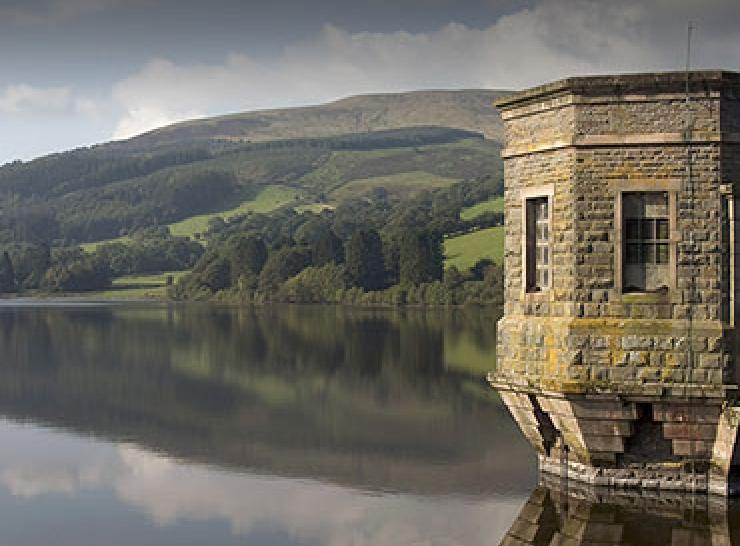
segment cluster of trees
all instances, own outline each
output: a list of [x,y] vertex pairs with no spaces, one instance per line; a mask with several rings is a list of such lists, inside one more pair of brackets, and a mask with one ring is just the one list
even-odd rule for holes
[[209,249],[196,264],[191,274],[182,278],[172,292],[175,297],[181,299],[205,299],[216,298],[254,302],[335,303],[400,305],[405,304],[426,304],[455,305],[469,303],[501,303],[502,277],[500,268],[491,262],[481,262],[469,272],[461,273],[454,268],[444,271],[441,235],[428,230],[408,229],[383,235],[374,229],[359,229],[344,241],[334,232],[327,218],[316,217],[299,227],[292,240],[271,247],[258,235],[234,235],[219,244],[209,245]]
[[113,278],[124,275],[190,269],[205,252],[200,244],[181,237],[172,237],[166,228],[140,231],[127,243],[111,243],[99,246],[93,253],[85,253],[78,247],[52,247],[43,243],[18,243],[5,246],[0,255],[0,293],[14,293],[37,290],[52,292],[79,292],[103,289],[109,287]]
[[204,253],[203,245],[184,237],[172,237],[167,228],[153,228],[135,233],[127,243],[120,242],[108,243],[98,246],[94,254],[96,258],[107,266],[114,276],[153,273],[190,269]]
[[48,155],[28,162],[17,161],[0,166],[0,186],[3,192],[10,193],[23,197],[35,197],[39,198],[63,195],[75,191],[100,186],[127,179],[143,176],[167,167],[192,163],[207,159],[212,156],[206,149],[189,147],[164,149],[154,153],[129,154],[114,145],[81,148],[62,153]]
[[445,235],[503,223],[503,215],[495,213],[467,221],[459,219],[462,208],[502,193],[500,177],[485,177],[423,194],[399,203],[389,202],[382,192],[343,202],[334,211],[326,210],[319,214],[301,213],[286,209],[269,215],[251,214],[226,222],[213,222],[207,234],[208,250],[196,264],[191,274],[182,278],[172,292],[175,297],[181,299],[219,299],[261,302],[270,301],[369,304],[429,304],[454,305],[470,303],[495,304],[502,302],[502,269],[491,261],[482,261],[469,271],[460,272],[453,267],[445,271],[442,242]]
[[164,170],[133,181],[92,188],[82,192],[74,192],[51,201],[35,198],[22,200],[17,195],[0,202],[0,242],[44,242],[62,246],[84,241],[113,238],[148,227],[161,225],[194,215],[223,208],[232,203],[237,194],[242,198],[249,198],[231,171],[183,167],[172,171]]
[[113,275],[109,267],[98,256],[85,254],[78,248],[52,248],[44,244],[20,244],[3,250],[0,259],[0,293],[14,293],[38,289],[50,292],[75,292],[100,289],[109,286]]
[[[166,145],[149,149],[118,143],[53,155],[29,162],[16,162],[0,167],[0,292],[33,290],[72,291],[100,289],[109,285],[114,276],[194,269],[176,288],[177,297],[214,297],[288,301],[352,301],[400,303],[487,301],[495,275],[472,272],[443,272],[442,237],[502,223],[503,215],[495,213],[469,221],[460,218],[462,208],[502,193],[501,175],[477,142],[463,161],[458,146],[436,150],[432,145],[468,140],[479,135],[454,129],[422,127],[334,137],[247,144]],[[202,244],[170,236],[166,228],[157,227],[194,215],[229,208],[256,195],[263,184],[289,184],[297,179],[319,201],[335,188],[335,178],[314,173],[330,150],[367,150],[404,148],[378,161],[363,161],[340,175],[342,180],[404,172],[431,162],[430,172],[453,177],[489,175],[402,199],[380,187],[340,202],[335,210],[299,213],[289,206],[268,214],[248,214],[234,219],[213,221]],[[78,243],[124,236],[129,241],[102,245],[92,254],[80,251]]]
[[461,129],[431,126],[416,127],[375,131],[367,133],[358,133],[327,137],[296,138],[253,143],[240,147],[239,150],[267,150],[305,148],[314,148],[336,150],[370,150],[452,143],[467,139],[484,139],[482,134]]

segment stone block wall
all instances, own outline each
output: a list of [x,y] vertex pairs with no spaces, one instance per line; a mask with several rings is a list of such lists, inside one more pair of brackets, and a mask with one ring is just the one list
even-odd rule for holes
[[[541,455],[542,469],[561,473],[563,459],[570,475],[596,484],[671,489],[721,489],[718,483],[740,468],[740,459],[732,463],[737,427],[726,425],[737,389],[740,341],[734,322],[740,297],[740,274],[734,260],[740,241],[737,201],[740,197],[740,74],[721,72],[691,72],[689,104],[684,97],[685,74],[666,73],[568,79],[525,91],[499,102],[508,135],[505,150],[505,309],[498,326],[497,368],[488,379],[499,390],[521,429]],[[660,192],[668,197],[669,257],[662,289],[635,293],[624,286],[623,193]],[[536,291],[526,290],[526,199],[546,195],[550,204],[550,285]],[[683,471],[690,461],[692,470],[690,478]]]
[[[734,378],[734,332],[727,310],[731,289],[740,296],[740,273],[731,274],[729,244],[723,231],[727,222],[726,185],[735,188],[734,179],[740,175],[740,135],[726,133],[740,124],[733,116],[740,113],[740,76],[721,72],[691,73],[691,100],[686,107],[683,74],[654,74],[570,79],[530,90],[500,102],[507,133],[505,157],[505,313],[500,325],[499,373],[519,376],[519,382],[531,383],[540,377],[552,385],[553,374],[571,389],[581,380],[585,390],[606,384],[685,384],[721,386]],[[618,203],[623,191],[667,191],[671,196],[671,282],[664,293],[626,293],[622,284],[622,228]],[[542,187],[551,190],[551,288],[541,293],[525,292],[523,240],[525,234],[523,196]],[[688,354],[686,338],[697,338]],[[691,133],[686,133],[687,116],[691,116]],[[620,325],[622,319],[636,319],[636,323]],[[690,156],[692,177],[686,177]],[[538,320],[550,317],[552,324]]]

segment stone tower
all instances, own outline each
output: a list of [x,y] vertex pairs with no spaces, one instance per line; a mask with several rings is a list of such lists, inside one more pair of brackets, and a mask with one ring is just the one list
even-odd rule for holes
[[735,366],[737,297],[735,195],[740,193],[740,74],[717,71],[570,78],[524,91],[497,101],[506,127],[505,168],[505,311],[498,325],[497,370],[488,376],[528,439],[539,453],[541,470],[599,485],[731,493],[740,468],[740,450],[735,446],[739,413],[734,408],[737,376]]

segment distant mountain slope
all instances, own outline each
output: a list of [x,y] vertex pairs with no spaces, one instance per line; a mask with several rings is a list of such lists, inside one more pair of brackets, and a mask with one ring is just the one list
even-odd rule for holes
[[136,148],[199,141],[219,140],[224,141],[262,141],[295,138],[318,137],[420,126],[439,126],[469,130],[483,134],[488,139],[502,141],[502,125],[499,113],[493,106],[493,100],[510,92],[490,90],[431,90],[402,93],[354,96],[323,105],[250,112],[183,122],[149,132],[124,142],[123,145]]
[[[76,243],[97,241],[119,237],[141,228],[169,224],[205,214],[230,210],[252,200],[267,186],[278,185],[293,188],[303,196],[300,205],[334,204],[350,197],[358,197],[369,192],[386,191],[390,199],[404,199],[426,189],[452,184],[464,179],[494,175],[500,172],[500,144],[469,131],[438,127],[416,127],[339,136],[290,139],[244,144],[212,145],[210,141],[150,145],[146,150],[122,149],[110,144],[52,155],[28,162],[18,162],[0,167],[0,244],[21,241],[38,241]],[[349,184],[344,193],[337,190]]]

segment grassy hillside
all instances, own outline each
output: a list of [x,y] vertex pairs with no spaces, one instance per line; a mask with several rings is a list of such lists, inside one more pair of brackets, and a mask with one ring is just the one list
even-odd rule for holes
[[[196,226],[186,224],[183,229],[189,233],[200,230],[212,215],[223,215],[254,199],[265,186],[290,186],[302,191],[302,204],[325,203],[334,206],[342,198],[331,193],[352,181],[400,175],[422,171],[430,174],[428,189],[440,186],[440,178],[455,180],[483,176],[500,171],[499,145],[467,131],[440,128],[416,128],[316,139],[304,139],[242,145],[226,149],[181,153],[152,150],[139,154],[121,153],[117,156],[106,146],[50,156],[35,161],[0,167],[0,243],[21,240],[64,240],[67,244],[117,239],[143,227],[174,224],[196,217]],[[357,195],[358,191],[349,191],[347,195]]]
[[[463,179],[479,177],[497,173],[502,169],[498,143],[477,138],[458,138],[466,135],[452,135],[453,141],[439,144],[369,149],[335,150],[325,148],[326,142],[322,140],[299,143],[248,146],[227,152],[206,160],[180,167],[168,167],[155,173],[64,196],[62,202],[70,204],[59,211],[59,217],[69,230],[84,236],[85,228],[99,221],[110,228],[100,234],[104,236],[82,245],[88,251],[96,248],[101,241],[128,241],[127,236],[110,237],[110,233],[125,228],[129,217],[152,216],[140,212],[142,204],[133,205],[127,202],[127,196],[133,194],[138,201],[140,192],[158,184],[178,183],[178,177],[205,176],[209,173],[232,173],[236,189],[223,197],[221,206],[211,206],[204,211],[194,202],[194,208],[162,214],[168,207],[159,206],[159,225],[168,225],[174,235],[189,236],[205,232],[211,218],[220,217],[226,219],[248,212],[268,212],[295,200],[297,211],[311,210],[317,212],[326,207],[335,207],[343,201],[383,188],[392,200],[408,199],[422,191],[449,186]],[[118,213],[124,215],[119,221],[112,221]],[[364,137],[374,141],[376,133]]]
[[502,225],[496,227],[475,231],[471,233],[448,239],[444,242],[445,267],[455,266],[462,271],[471,267],[479,260],[485,257],[501,264],[503,256],[503,243],[504,229]]
[[417,194],[421,191],[450,186],[460,180],[445,177],[422,171],[411,171],[362,179],[352,180],[330,193],[333,200],[338,201],[363,195],[381,189],[386,191],[389,196],[398,199],[404,199]]
[[324,192],[332,192],[351,181],[399,174],[424,172],[437,177],[459,180],[501,172],[500,145],[493,141],[469,138],[444,144],[400,147],[386,149],[355,151],[344,150],[331,152],[316,168],[300,178],[299,184]]
[[143,227],[175,223],[194,217],[231,210],[245,201],[245,190],[256,196],[259,190],[253,186],[282,185],[302,187],[316,194],[315,202],[337,205],[331,193],[349,182],[391,176],[391,187],[400,174],[424,172],[439,178],[462,180],[500,171],[501,118],[491,103],[505,92],[486,90],[459,90],[455,91],[425,91],[352,97],[318,106],[243,113],[176,124],[124,141],[113,142],[0,166],[0,243],[43,241],[53,244],[70,244],[116,238]]
[[502,141],[503,130],[500,117],[493,105],[493,101],[509,92],[489,90],[433,90],[391,94],[381,94],[356,96],[317,106],[250,112],[184,122],[150,132],[130,140],[122,145],[136,147],[147,147],[176,143],[215,140],[226,142],[253,142],[306,137],[318,137],[420,126],[440,126],[458,128],[478,132],[493,140]]
[[492,212],[504,212],[504,200],[501,195],[466,208],[461,211],[460,217],[464,220],[472,220],[484,214]]
[[255,199],[246,201],[236,207],[224,211],[194,216],[189,218],[169,225],[170,232],[175,236],[192,237],[199,233],[206,233],[209,221],[219,217],[225,220],[250,212],[266,213],[298,200],[302,194],[298,189],[283,186],[275,185],[265,187]]
[[[220,218],[227,220],[249,212],[268,213],[278,208],[298,201],[303,194],[299,189],[275,185],[266,187],[253,199],[247,200],[233,208],[216,212],[193,216],[181,221],[166,225],[173,236],[192,238],[207,231],[209,222],[213,219]],[[87,252],[92,252],[99,246],[106,243],[119,242],[126,244],[131,240],[128,236],[121,237],[81,244],[81,248]],[[319,206],[315,204],[303,205],[309,208]]]

